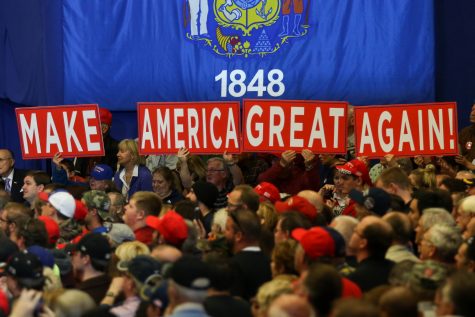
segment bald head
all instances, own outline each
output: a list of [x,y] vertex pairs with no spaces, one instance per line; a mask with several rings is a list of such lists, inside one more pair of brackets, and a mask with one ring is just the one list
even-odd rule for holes
[[321,196],[318,192],[311,190],[303,190],[298,193],[297,196],[302,197],[306,199],[316,208],[319,213],[322,211],[324,202],[323,199],[322,194]]
[[350,246],[354,251],[359,262],[364,259],[370,256],[375,258],[382,259],[384,258],[387,250],[390,246],[392,242],[392,231],[391,227],[387,222],[380,218],[375,216],[367,216],[361,220],[361,222],[357,225],[350,241]]
[[268,317],[314,317],[315,314],[310,304],[303,298],[294,294],[283,294],[276,298],[271,304],[268,313]]

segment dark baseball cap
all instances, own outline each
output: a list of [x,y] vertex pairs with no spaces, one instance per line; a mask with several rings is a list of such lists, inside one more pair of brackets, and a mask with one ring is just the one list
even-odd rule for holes
[[99,233],[88,233],[82,237],[78,243],[74,247],[74,251],[78,251],[82,253],[82,254],[86,254],[90,256],[93,260],[107,262],[111,259],[111,247],[106,237]]
[[43,274],[43,265],[36,255],[29,253],[25,251],[19,251],[12,256],[7,263],[5,270],[5,275],[14,277],[19,283],[22,287],[40,289],[43,287],[45,280]]

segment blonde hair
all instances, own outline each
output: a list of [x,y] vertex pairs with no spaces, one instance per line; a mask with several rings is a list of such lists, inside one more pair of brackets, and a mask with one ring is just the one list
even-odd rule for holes
[[212,225],[216,225],[220,227],[220,233],[223,233],[225,229],[227,219],[228,215],[226,208],[222,208],[220,209],[214,213],[212,223]]
[[134,258],[138,255],[150,255],[150,251],[147,245],[139,241],[128,241],[130,242],[125,242],[118,246],[115,251],[115,254],[119,260],[124,261],[128,261]]
[[146,156],[140,156],[139,154],[138,145],[136,141],[132,139],[125,139],[121,141],[120,142],[118,146],[119,150],[125,151],[129,151],[132,157],[132,161],[137,165],[145,165]]
[[84,292],[76,289],[70,289],[66,290],[62,289],[63,290],[58,290],[45,295],[45,301],[48,307],[54,312],[56,317],[81,317],[85,313],[97,307],[95,303],[91,296]]
[[276,211],[275,206],[270,202],[261,202],[257,211],[257,214],[261,220],[262,226],[272,232],[275,228],[277,224],[278,220],[278,215]]
[[436,172],[436,167],[432,164],[427,164],[425,168],[419,168],[414,170],[409,174],[414,176],[414,183],[413,185],[418,189],[434,189],[437,187]]
[[293,294],[292,282],[296,279],[289,276],[281,276],[263,284],[258,290],[256,297],[256,301],[258,305],[260,312],[264,312],[268,310],[272,301],[282,294]]

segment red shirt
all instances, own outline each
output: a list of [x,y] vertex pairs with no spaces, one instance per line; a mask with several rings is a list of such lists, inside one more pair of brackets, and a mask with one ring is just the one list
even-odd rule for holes
[[355,298],[361,298],[362,296],[362,292],[358,285],[353,282],[350,280],[344,277],[342,277],[342,298],[352,297]]
[[136,240],[141,242],[147,245],[151,244],[153,239],[153,232],[156,231],[152,228],[148,226],[146,226],[135,230],[134,232]]

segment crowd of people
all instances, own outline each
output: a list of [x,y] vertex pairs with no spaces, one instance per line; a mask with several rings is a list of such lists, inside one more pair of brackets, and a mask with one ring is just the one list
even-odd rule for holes
[[[248,153],[237,155],[199,156],[182,147],[176,155],[139,156],[137,140],[127,139],[118,142],[109,135],[113,115],[106,109],[100,110],[106,153],[104,157],[66,159],[58,152],[52,159],[51,172],[17,169],[12,150],[0,148],[0,316],[28,317],[33,316],[242,316],[266,317],[361,316],[475,316],[475,243],[475,154],[473,125],[460,132],[460,154],[456,156],[403,158],[389,155],[376,161],[354,156],[354,138],[349,130],[348,154],[344,155],[317,154],[307,149],[298,152],[289,150],[277,155]],[[470,119],[475,124],[475,104]]]

